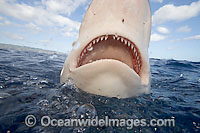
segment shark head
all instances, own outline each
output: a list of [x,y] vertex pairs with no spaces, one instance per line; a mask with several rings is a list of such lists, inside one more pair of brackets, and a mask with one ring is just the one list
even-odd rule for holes
[[61,82],[65,83],[69,77],[73,80],[77,87],[87,92],[100,95],[111,97],[125,98],[139,95],[145,93],[149,93],[150,79],[150,70],[148,52],[151,28],[151,15],[149,1],[147,0],[93,0],[90,5],[84,17],[79,32],[79,37],[77,41],[72,44],[73,48],[71,52],[68,56],[61,72]]

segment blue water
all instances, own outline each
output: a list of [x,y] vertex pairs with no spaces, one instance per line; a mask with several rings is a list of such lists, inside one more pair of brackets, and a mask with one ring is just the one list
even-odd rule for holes
[[[151,83],[151,94],[125,99],[109,98],[86,93],[75,87],[72,80],[70,80],[65,84],[59,84],[59,75],[66,57],[65,55],[54,53],[55,54],[40,53],[29,51],[21,51],[0,49],[0,132],[53,132],[57,133],[74,132],[200,132],[200,62],[195,62],[171,60],[150,59],[151,65],[152,80]],[[97,116],[101,117],[108,116],[111,118],[130,118],[139,119],[143,118],[148,119],[167,119],[171,118],[175,119],[175,127],[134,127],[131,129],[116,127],[44,127],[39,123],[39,119],[45,115],[47,115],[53,118],[59,119],[62,118],[76,118],[82,115],[92,117]],[[34,127],[27,127],[25,124],[25,117],[30,114],[36,116],[37,122]]]

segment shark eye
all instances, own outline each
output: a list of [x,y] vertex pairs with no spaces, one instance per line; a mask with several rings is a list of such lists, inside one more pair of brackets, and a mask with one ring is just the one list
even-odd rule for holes
[[117,60],[127,65],[132,69],[139,75],[141,70],[142,64],[141,56],[139,51],[135,44],[126,38],[116,35],[104,35],[96,38],[89,42],[86,46],[81,52],[77,62],[77,67],[80,67],[87,64],[97,61],[105,59],[110,59]]

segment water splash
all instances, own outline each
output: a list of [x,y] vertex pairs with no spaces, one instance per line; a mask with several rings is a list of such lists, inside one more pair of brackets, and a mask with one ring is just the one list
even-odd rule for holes
[[87,118],[91,119],[95,117],[97,114],[95,107],[91,104],[85,104],[81,106],[80,106],[77,111],[76,114],[78,118],[82,118],[87,119]]

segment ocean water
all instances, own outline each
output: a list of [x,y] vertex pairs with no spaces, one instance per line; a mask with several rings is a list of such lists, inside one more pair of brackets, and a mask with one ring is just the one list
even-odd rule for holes
[[[59,84],[59,75],[66,57],[66,55],[55,53],[40,53],[31,51],[23,51],[0,49],[0,132],[36,132],[51,133],[80,132],[149,132],[200,132],[200,62],[195,62],[171,60],[150,59],[152,76],[151,87],[151,94],[125,99],[110,98],[86,93],[77,88],[76,87],[71,79],[65,84]],[[44,116],[48,116],[53,119],[93,118],[97,116],[100,118],[107,116],[110,118],[139,119],[145,119],[149,120],[154,119],[175,119],[175,127],[161,126],[135,126],[130,129],[126,127],[112,126],[78,127],[54,126],[42,126],[40,119]],[[25,123],[25,118],[30,114],[36,116],[36,124],[32,127],[28,127]]]

